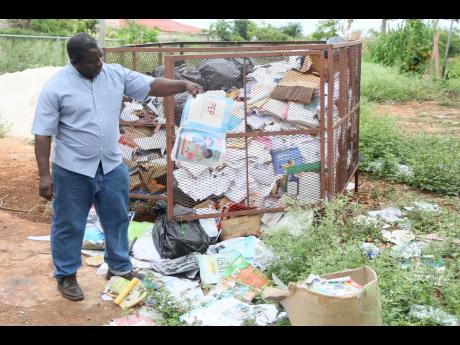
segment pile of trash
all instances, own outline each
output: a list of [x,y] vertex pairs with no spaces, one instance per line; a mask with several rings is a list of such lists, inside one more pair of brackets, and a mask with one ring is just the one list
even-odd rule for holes
[[[411,206],[404,207],[403,210],[395,207],[390,207],[375,211],[369,211],[367,216],[360,215],[354,219],[358,223],[381,228],[382,239],[386,242],[391,244],[389,249],[391,255],[400,261],[399,267],[402,269],[411,269],[416,278],[422,281],[430,281],[436,286],[443,286],[445,281],[444,279],[445,263],[444,259],[439,256],[424,254],[424,250],[428,247],[431,242],[445,240],[434,233],[423,235],[416,235],[413,231],[412,225],[410,221],[406,216],[407,212],[416,211],[438,214],[441,210],[437,204],[420,201],[414,201]],[[443,325],[459,325],[459,320],[454,316],[448,314],[438,308],[434,308],[430,306],[418,305],[412,305],[409,315],[420,320],[429,319]],[[361,244],[364,254],[370,259],[377,257],[385,247],[380,248],[372,243],[365,242]],[[454,239],[454,243],[460,244],[460,241]]]
[[[148,288],[156,290],[163,287],[175,300],[190,305],[190,311],[180,316],[180,320],[186,324],[219,325],[240,325],[249,320],[256,325],[269,325],[287,317],[286,312],[280,311],[275,304],[254,304],[255,296],[260,296],[270,281],[264,274],[268,264],[273,255],[256,236],[239,236],[227,233],[226,241],[221,239],[223,232],[214,218],[179,223],[167,220],[167,216],[163,213],[154,223],[130,221],[128,237],[133,268],[145,274],[146,278],[142,280],[135,278],[131,281],[115,276],[108,281],[100,296],[103,301],[110,301],[134,313],[112,321],[110,325],[156,325],[161,319],[161,313],[157,312],[148,297]],[[96,275],[105,275],[109,267],[103,260],[105,244],[103,231],[94,208],[88,217],[82,252],[86,257],[85,264],[97,267]]]
[[[187,107],[191,97],[187,92],[175,96],[175,133],[182,140],[178,143],[182,159],[174,159],[174,204],[193,209],[195,213],[213,213],[220,205],[243,203],[249,196],[249,203],[252,207],[267,208],[284,206],[282,196],[299,197],[304,203],[314,203],[320,201],[320,139],[318,135],[290,135],[262,136],[254,138],[225,138],[226,134],[253,131],[275,132],[319,128],[320,94],[319,61],[315,55],[302,57],[295,56],[260,65],[251,59],[204,59],[196,66],[183,62],[177,63],[175,69],[176,79],[187,79],[202,85],[205,91],[204,96],[227,101],[227,119],[218,137],[203,134],[199,129],[185,126]],[[120,145],[124,162],[130,169],[132,193],[165,196],[167,167],[166,148],[166,119],[162,97],[150,97],[143,104],[127,99],[123,104],[120,125],[121,134]],[[219,106],[217,101],[203,109],[211,113],[209,118],[201,118],[202,124],[211,124],[218,117],[214,113]],[[335,101],[339,100],[339,71],[335,76],[333,118],[338,119],[338,111]],[[161,65],[152,74],[157,77],[164,75],[164,69]],[[326,105],[328,94],[327,80],[324,84]],[[213,164],[199,164],[199,160],[212,162]],[[340,138],[341,127],[337,127],[336,134]],[[338,147],[334,158],[339,159]],[[245,78],[247,89],[242,89]],[[248,166],[248,176],[246,172],[246,157]]]

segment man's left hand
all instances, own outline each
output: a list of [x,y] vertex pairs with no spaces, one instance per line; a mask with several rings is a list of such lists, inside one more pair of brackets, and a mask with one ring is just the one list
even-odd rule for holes
[[188,81],[186,81],[186,92],[190,93],[194,98],[198,93],[203,93],[204,91],[202,86],[198,84]]

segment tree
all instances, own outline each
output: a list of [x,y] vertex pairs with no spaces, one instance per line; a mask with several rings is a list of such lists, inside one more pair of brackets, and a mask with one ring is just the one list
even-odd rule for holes
[[283,33],[291,37],[297,37],[302,35],[303,29],[301,24],[299,23],[289,22],[287,25],[281,28],[282,33]]
[[237,35],[247,41],[250,41],[255,33],[256,27],[255,23],[247,19],[237,19],[239,20],[234,20],[233,24],[233,28],[232,30],[234,35]]
[[128,43],[137,44],[157,42],[158,40],[159,29],[153,29],[140,25],[136,23],[132,20],[128,20],[127,26],[122,28],[111,31],[108,35],[117,39],[122,40],[124,44]]
[[339,20],[335,19],[328,19],[326,20],[320,21],[317,25],[315,30],[312,34],[311,37],[316,40],[326,40],[332,37],[334,37],[338,35],[339,27],[340,25]]
[[452,33],[453,23],[455,21],[459,21],[457,20],[451,19],[450,27],[449,30],[448,34],[448,38],[446,46],[444,61],[442,70],[442,74],[441,78],[444,79],[445,75],[445,70],[446,68],[449,51]]
[[288,40],[289,36],[284,33],[279,29],[275,27],[270,24],[266,24],[259,27],[257,27],[255,34],[256,39],[262,41],[284,41]]
[[386,33],[387,19],[382,19],[381,24],[381,29],[380,31],[382,35],[385,35]]
[[434,78],[438,79],[440,76],[440,67],[439,62],[440,64],[439,51],[439,33],[438,29],[439,19],[435,19],[433,22],[433,32],[434,30],[433,45],[431,59],[430,64],[430,68],[431,68],[433,60],[434,60],[434,74],[432,69],[431,75],[435,77]]
[[221,19],[215,23],[211,24],[210,29],[210,31],[209,29],[211,35],[220,39],[224,41],[230,41],[232,37],[232,25],[228,21]]

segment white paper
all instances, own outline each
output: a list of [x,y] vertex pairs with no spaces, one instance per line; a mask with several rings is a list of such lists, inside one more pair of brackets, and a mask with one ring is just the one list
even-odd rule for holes
[[204,219],[199,219],[200,224],[208,235],[210,237],[217,237],[218,233],[217,225],[214,218],[206,218]]
[[27,239],[38,241],[50,241],[50,235],[47,235],[43,236],[28,236]]
[[154,244],[151,231],[146,231],[146,233],[134,243],[133,250],[133,254],[135,259],[142,260],[151,262],[161,260],[161,257],[156,248]]
[[156,133],[154,133],[151,137],[135,138],[134,141],[140,148],[144,150],[161,149],[165,149],[166,147],[166,131],[165,129],[161,129]]

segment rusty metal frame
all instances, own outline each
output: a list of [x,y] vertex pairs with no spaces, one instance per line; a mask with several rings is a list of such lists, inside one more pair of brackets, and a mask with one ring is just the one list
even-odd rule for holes
[[[340,126],[352,116],[357,116],[356,122],[358,139],[357,160],[359,161],[359,147],[360,77],[354,79],[355,61],[351,61],[350,50],[356,51],[357,57],[352,54],[357,60],[356,70],[361,71],[362,41],[354,41],[335,44],[327,44],[323,41],[299,41],[285,42],[281,41],[261,42],[209,42],[165,42],[156,44],[103,48],[104,60],[107,53],[119,53],[124,61],[125,55],[131,53],[132,65],[137,67],[137,58],[136,53],[149,52],[155,52],[159,54],[159,63],[165,65],[165,78],[174,79],[174,62],[181,60],[227,58],[248,58],[310,55],[320,55],[320,128],[290,131],[268,132],[257,131],[240,133],[228,133],[226,138],[245,138],[247,151],[247,139],[262,136],[299,135],[303,134],[320,135],[320,200],[330,199],[337,193],[335,182],[336,163],[334,157],[334,130]],[[173,210],[174,201],[173,184],[174,163],[170,156],[175,139],[174,106],[174,96],[164,97],[164,107],[167,120],[166,127],[167,136],[166,140],[167,160],[167,191],[166,195],[155,196],[138,194],[130,194],[131,198],[157,200],[166,200],[168,204],[168,219],[190,220],[194,219],[249,215],[283,211],[285,207],[271,208],[264,208],[241,211],[236,211],[197,215],[175,216]],[[345,99],[341,96],[339,109],[345,109],[345,114],[333,123],[334,104],[333,103],[336,66],[334,61],[339,60],[339,68],[343,55],[340,48],[351,47],[348,51],[349,72],[349,76],[346,84],[347,88],[352,84],[353,92],[352,96],[351,109],[348,108],[348,89]],[[354,175],[355,179],[355,192],[358,187],[358,162],[355,162],[356,166],[348,178],[348,182],[339,193],[343,193]],[[244,103],[245,123],[247,123],[247,103]],[[327,99],[325,99],[325,81],[328,82]],[[183,47],[186,45],[202,45],[207,47]],[[243,88],[246,94],[245,78]],[[247,189],[250,183],[247,177]],[[249,191],[246,199],[249,203]],[[177,44],[180,47],[170,47]],[[342,83],[343,76],[338,82]],[[246,161],[246,171],[248,166]]]
[[[174,201],[173,190],[173,177],[174,163],[170,157],[175,137],[174,104],[173,97],[165,97],[165,102],[164,106],[167,125],[167,158],[168,162],[167,175],[168,219],[182,220],[186,221],[190,220],[206,218],[217,218],[230,216],[251,215],[272,212],[279,212],[285,210],[285,207],[271,208],[261,208],[250,210],[214,213],[208,214],[175,216],[173,210]],[[165,77],[174,79],[174,65],[176,61],[184,60],[226,58],[249,58],[308,55],[319,55],[320,59],[324,59],[324,52],[321,50],[295,50],[291,49],[289,52],[277,50],[270,52],[255,52],[235,53],[231,54],[227,53],[200,55],[171,55],[165,58]],[[248,166],[247,143],[248,138],[252,138],[262,136],[273,136],[307,134],[321,134],[321,127],[317,129],[294,130],[290,131],[264,132],[258,131],[255,132],[231,133],[226,134],[228,138],[245,138],[246,160],[247,202],[249,207],[249,189]],[[320,157],[320,193],[325,191],[324,180],[321,176],[324,169],[324,153]],[[245,101],[245,124],[247,124],[247,104]],[[320,139],[320,150],[325,146],[323,141],[324,135]],[[325,76],[321,65],[320,76]],[[243,82],[243,89],[246,93],[245,83],[245,79]],[[320,78],[320,88],[321,86],[321,77]],[[322,126],[324,127],[324,121]]]

